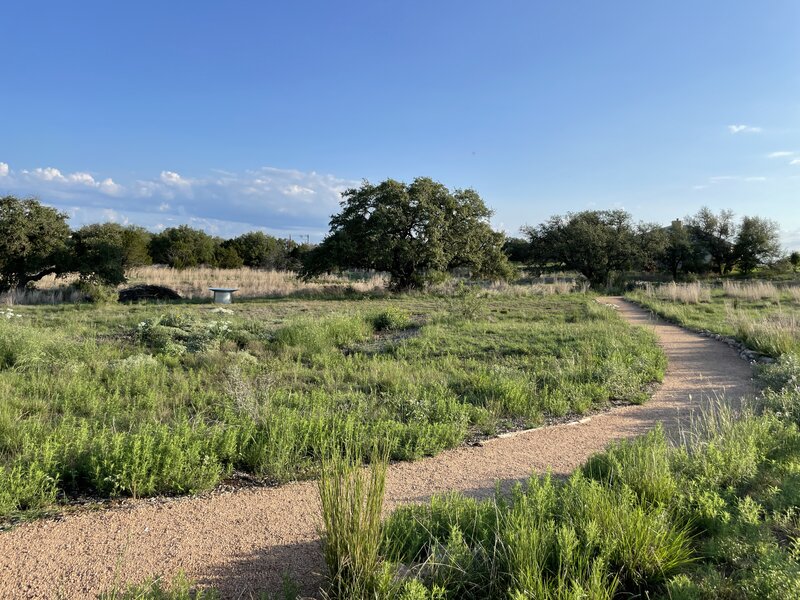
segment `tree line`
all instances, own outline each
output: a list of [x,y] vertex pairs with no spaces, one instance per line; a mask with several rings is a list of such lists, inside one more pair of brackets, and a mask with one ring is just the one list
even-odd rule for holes
[[67,222],[67,215],[34,199],[23,199],[7,196],[0,199],[0,291],[23,287],[46,276],[78,273],[83,280],[106,285],[116,285],[125,281],[125,272],[132,268],[152,264],[162,264],[181,269],[200,265],[224,268],[248,267],[287,270],[299,270],[309,245],[270,236],[260,231],[252,231],[231,239],[223,239],[183,224],[154,234],[141,227],[109,223],[90,224],[72,231]]
[[[632,215],[623,210],[593,210],[554,216],[537,226],[527,226],[522,229],[523,237],[506,241],[505,250],[513,260],[527,264],[536,272],[567,270],[580,272],[594,287],[609,286],[612,275],[632,271],[665,274],[676,280],[684,276],[709,274],[724,275],[737,271],[746,275],[759,268],[773,263],[782,257],[778,223],[758,216],[744,216],[738,221],[732,211],[726,209],[716,213],[703,206],[696,214],[675,220],[668,226],[633,221]],[[794,251],[788,259],[795,269],[800,263],[800,254]]]
[[[508,239],[489,225],[492,212],[475,190],[449,189],[432,179],[421,177],[408,184],[390,179],[376,185],[367,182],[342,194],[341,211],[330,219],[330,231],[319,245],[300,244],[254,231],[226,240],[183,224],[154,234],[140,227],[108,223],[87,225],[72,232],[66,215],[33,199],[0,198],[0,291],[24,286],[49,274],[79,273],[83,280],[112,285],[123,283],[127,269],[153,263],[182,268],[204,265],[224,268],[253,267],[296,271],[307,279],[323,273],[359,269],[387,272],[393,289],[411,289],[439,281],[454,271],[469,277],[504,281],[515,276],[519,264],[537,274],[555,271],[577,271],[594,287],[610,286],[613,275],[633,271],[665,274],[675,279],[694,274],[748,273],[781,257],[778,224],[765,218],[746,216],[738,220],[729,209],[715,213],[706,207],[668,226],[637,222],[625,210],[593,210],[554,216],[539,225],[522,227],[523,237]],[[788,260],[798,269],[800,254],[794,252]]]

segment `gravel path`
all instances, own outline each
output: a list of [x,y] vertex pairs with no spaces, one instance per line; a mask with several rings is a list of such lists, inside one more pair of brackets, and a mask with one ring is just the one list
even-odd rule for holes
[[[324,569],[317,539],[318,505],[315,482],[302,482],[274,488],[257,488],[196,498],[127,501],[119,508],[95,511],[81,510],[57,519],[39,520],[0,534],[0,598],[89,598],[112,586],[158,574],[172,575],[181,569],[198,582],[216,586],[229,598],[247,597],[250,590],[275,589],[285,571],[308,586],[308,593],[318,588]],[[456,489],[477,496],[492,494],[496,482],[510,483],[550,468],[556,474],[567,474],[612,441],[642,434],[660,422],[673,433],[700,404],[721,395],[737,399],[752,392],[751,369],[729,346],[651,318],[649,313],[619,298],[604,298],[599,301],[615,305],[629,322],[654,328],[670,361],[663,385],[646,405],[622,407],[578,423],[560,425],[487,441],[482,446],[458,448],[418,462],[391,465],[387,483],[387,509],[402,503],[426,500],[432,493]]]

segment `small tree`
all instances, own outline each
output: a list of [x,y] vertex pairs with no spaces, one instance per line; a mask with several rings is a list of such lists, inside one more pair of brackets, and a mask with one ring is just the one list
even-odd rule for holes
[[108,285],[116,285],[126,281],[126,273],[128,269],[150,263],[151,259],[147,251],[147,244],[150,234],[141,227],[126,227],[116,223],[89,224],[73,233],[70,245],[70,270],[79,272],[82,279]]
[[193,267],[204,264],[212,266],[216,265],[216,253],[217,243],[214,238],[201,230],[195,229],[185,225],[173,228],[169,228],[153,236],[148,247],[154,263],[165,264],[179,269]]
[[743,219],[737,235],[734,250],[740,270],[744,273],[750,273],[756,268],[769,262],[779,257],[781,253],[778,224],[774,221],[758,217],[747,217]]
[[65,251],[70,232],[66,221],[67,215],[44,205],[33,199],[19,199],[13,196],[0,197],[0,291],[25,286],[30,282],[36,281],[49,274],[59,274],[66,271],[66,258]]
[[140,266],[149,265],[153,262],[149,252],[149,245],[153,235],[143,227],[130,225],[123,228],[121,233],[124,251],[124,261],[126,269]]
[[729,210],[723,210],[716,215],[707,207],[702,207],[695,215],[687,218],[687,222],[693,237],[700,248],[708,254],[713,268],[719,275],[723,275],[735,266],[737,259],[735,245],[737,230],[733,212]]
[[215,257],[214,262],[215,266],[224,269],[237,269],[243,267],[244,263],[240,255],[234,247],[227,245],[223,242],[219,241],[215,249]]
[[536,227],[526,227],[522,230],[530,238],[532,263],[543,269],[551,268],[574,270],[585,276],[593,287],[607,285],[613,272],[625,271],[633,265],[639,256],[638,242],[630,214],[622,210],[606,211],[586,211],[553,217]]
[[489,223],[491,212],[474,190],[449,190],[443,185],[428,178],[417,178],[409,185],[389,179],[375,186],[365,181],[360,188],[347,190],[343,195],[342,211],[331,218],[329,234],[321,244],[308,252],[304,260],[303,275],[307,277],[335,269],[360,268],[388,272],[391,278],[390,285],[397,290],[421,286],[426,277],[458,267],[468,267],[473,275],[505,279],[512,272],[502,249],[504,236],[492,230]]
[[677,280],[679,272],[688,272],[694,269],[697,262],[696,246],[693,242],[690,230],[679,220],[674,220],[670,226],[664,229],[665,243],[658,257],[659,265],[672,275],[673,280]]
[[507,238],[503,245],[503,250],[510,261],[520,263],[528,262],[530,258],[530,244],[527,239],[519,238]]
[[792,266],[795,274],[800,266],[800,252],[794,250],[789,257],[789,261]]
[[286,269],[289,251],[285,242],[260,231],[253,231],[241,235],[225,242],[226,246],[233,248],[241,258],[245,266],[257,268]]

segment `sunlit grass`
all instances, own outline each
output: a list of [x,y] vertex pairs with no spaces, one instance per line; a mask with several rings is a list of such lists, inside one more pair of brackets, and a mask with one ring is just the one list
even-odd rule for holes
[[693,329],[706,330],[736,338],[752,349],[773,356],[800,350],[800,288],[789,286],[777,286],[769,282],[752,281],[748,282],[726,282],[720,287],[713,287],[707,284],[667,284],[660,286],[652,286],[629,293],[629,297],[665,317]]
[[607,405],[610,400],[643,402],[649,384],[662,378],[665,361],[651,333],[628,326],[614,312],[582,294],[510,295],[471,293],[452,296],[411,295],[384,299],[243,301],[229,306],[230,313],[215,312],[214,304],[14,306],[14,317],[0,319],[0,499],[0,514],[36,509],[77,493],[105,496],[189,493],[211,487],[237,469],[275,483],[318,473],[320,452],[333,440],[367,449],[377,440],[387,441],[392,459],[414,459],[462,444],[465,439],[515,427],[535,426],[552,417],[581,414]]

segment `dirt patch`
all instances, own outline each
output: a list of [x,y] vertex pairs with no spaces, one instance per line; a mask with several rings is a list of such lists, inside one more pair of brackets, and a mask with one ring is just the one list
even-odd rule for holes
[[[249,591],[278,588],[283,572],[302,582],[307,593],[313,593],[321,583],[324,570],[318,539],[319,508],[315,482],[300,482],[273,488],[247,488],[198,498],[124,501],[118,510],[76,511],[59,519],[39,520],[0,534],[0,598],[86,598],[120,583],[138,581],[155,574],[171,575],[182,570],[202,584],[217,586],[227,598],[247,597]],[[735,401],[752,393],[751,368],[730,346],[671,325],[619,298],[603,298],[603,303],[614,304],[631,323],[653,328],[670,362],[663,383],[647,404],[626,406],[592,416],[589,420],[546,427],[486,441],[476,447],[461,447],[418,462],[393,464],[388,473],[386,511],[402,503],[425,501],[434,493],[456,490],[478,497],[493,495],[496,481],[505,487],[534,473],[549,469],[558,476],[567,474],[612,441],[641,435],[661,422],[668,433],[675,434],[699,407],[722,398]]]

